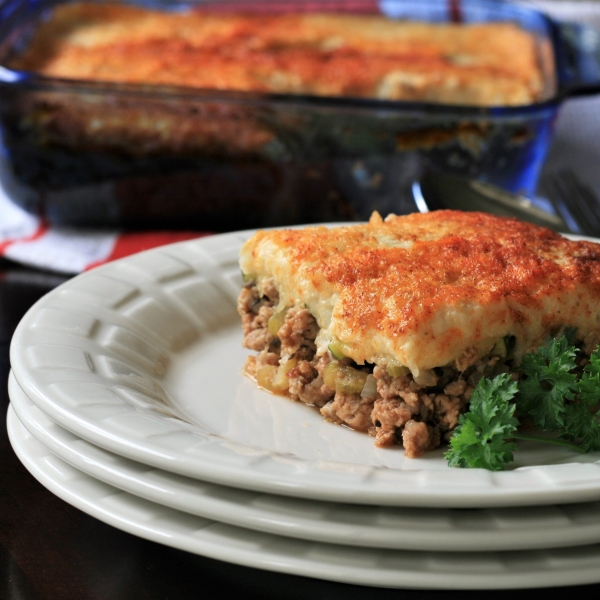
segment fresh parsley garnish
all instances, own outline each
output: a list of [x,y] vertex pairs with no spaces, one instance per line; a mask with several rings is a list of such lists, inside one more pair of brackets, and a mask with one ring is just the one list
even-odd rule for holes
[[506,464],[513,460],[513,452],[516,448],[516,444],[505,441],[515,432],[519,422],[514,416],[516,405],[510,402],[517,392],[517,383],[511,380],[509,375],[503,374],[491,379],[482,379],[472,393],[470,400],[470,410],[461,416],[450,442],[450,450],[445,454],[450,466],[483,468],[495,471],[502,470]]
[[579,400],[586,403],[590,407],[597,405],[600,401],[600,348],[597,348],[590,357],[589,362],[584,368],[583,374],[579,382]]
[[563,427],[566,408],[565,400],[572,400],[577,390],[577,378],[572,371],[575,367],[576,349],[570,345],[564,336],[558,340],[554,339],[546,346],[540,347],[537,351],[526,354],[521,360],[521,368],[525,376],[519,386],[519,396],[518,400],[519,412],[527,414],[534,418],[535,425],[544,430],[555,430]]
[[[450,466],[481,468],[497,471],[513,460],[513,451],[517,448],[510,438],[529,439],[566,446],[580,452],[600,450],[600,422],[596,412],[600,403],[600,347],[593,352],[583,369],[577,366],[577,349],[573,344],[576,330],[568,328],[560,339],[553,339],[549,344],[525,355],[520,364],[521,377],[519,382],[512,381],[509,375],[503,374],[491,379],[482,379],[472,393],[468,412],[462,415],[450,441],[450,450],[445,454]],[[553,433],[554,437],[543,437],[516,432],[520,423],[514,415],[516,409],[520,417],[529,416],[539,431]]]
[[584,368],[583,374],[577,383],[577,401],[568,405],[566,411],[564,428],[559,432],[562,438],[575,441],[581,439],[580,447],[587,451],[600,450],[600,425],[595,410],[600,401],[600,347],[591,354],[589,362]]

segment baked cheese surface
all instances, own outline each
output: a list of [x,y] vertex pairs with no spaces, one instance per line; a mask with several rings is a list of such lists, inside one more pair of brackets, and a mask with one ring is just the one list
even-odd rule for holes
[[510,22],[464,24],[397,21],[379,15],[332,13],[251,14],[196,10],[171,12],[108,3],[74,2],[58,5],[39,27],[24,54],[10,63],[11,67],[37,72],[46,76],[84,80],[175,85],[224,90],[378,98],[486,106],[532,104],[554,93],[553,77],[545,73],[546,45],[531,33]]
[[437,211],[426,214],[388,217],[384,222],[376,212],[368,224],[334,228],[316,227],[294,230],[260,231],[242,246],[240,264],[246,279],[257,280],[259,288],[271,277],[280,293],[278,310],[298,304],[307,306],[321,329],[317,339],[318,354],[324,354],[332,341],[340,345],[344,354],[358,363],[386,364],[393,360],[410,368],[416,377],[422,370],[451,365],[463,370],[491,351],[495,344],[506,336],[516,336],[515,358],[540,345],[565,326],[576,327],[578,340],[600,330],[600,245],[590,242],[569,240],[543,227],[476,212]]

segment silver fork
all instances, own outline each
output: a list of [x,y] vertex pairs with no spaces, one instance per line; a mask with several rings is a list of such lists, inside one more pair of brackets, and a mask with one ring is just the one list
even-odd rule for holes
[[581,182],[571,169],[564,168],[546,177],[545,185],[549,198],[558,214],[569,224],[574,223],[581,233],[589,236],[600,237],[600,200],[590,188]]

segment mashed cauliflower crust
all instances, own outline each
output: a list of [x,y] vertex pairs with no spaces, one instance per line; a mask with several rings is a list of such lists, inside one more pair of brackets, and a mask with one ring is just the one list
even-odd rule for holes
[[512,371],[517,379],[519,358],[568,327],[575,328],[577,342],[584,354],[589,354],[600,340],[600,244],[568,240],[542,227],[485,214],[438,211],[399,217],[391,215],[384,222],[376,212],[368,224],[330,229],[324,227],[258,232],[242,247],[240,262],[245,282],[237,306],[243,321],[244,346],[259,353],[247,360],[246,372],[266,389],[318,407],[325,419],[370,433],[379,447],[402,442],[408,457],[415,457],[449,439],[460,415],[467,409],[470,395],[479,378]]

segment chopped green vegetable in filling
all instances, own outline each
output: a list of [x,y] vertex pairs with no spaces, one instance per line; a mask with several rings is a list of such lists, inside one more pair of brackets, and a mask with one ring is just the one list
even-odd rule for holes
[[344,357],[344,347],[342,343],[338,341],[334,341],[329,344],[328,348],[334,358],[341,361]]
[[348,366],[341,365],[337,362],[331,362],[324,370],[323,377],[325,385],[329,388],[338,392],[349,394],[360,394],[365,386],[368,374]]
[[395,378],[408,375],[410,372],[409,368],[394,361],[390,361],[388,364],[386,369],[388,374],[392,377]]

